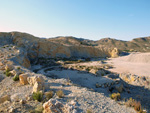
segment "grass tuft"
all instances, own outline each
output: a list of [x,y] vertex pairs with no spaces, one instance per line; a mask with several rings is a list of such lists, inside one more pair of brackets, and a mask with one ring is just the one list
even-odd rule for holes
[[43,97],[43,96],[42,92],[34,92],[32,95],[33,99],[38,101],[41,102]]
[[53,91],[49,91],[48,93],[47,91],[45,95],[47,100],[48,100],[53,97],[54,93]]
[[64,96],[64,94],[62,90],[58,90],[56,93],[56,94],[59,98],[63,98]]
[[141,105],[140,101],[137,101],[131,98],[130,99],[129,98],[125,104],[127,105],[125,106],[132,107],[137,111],[140,113],[145,113],[142,108]]
[[13,79],[14,81],[18,81],[19,79],[19,75],[17,75],[13,77]]

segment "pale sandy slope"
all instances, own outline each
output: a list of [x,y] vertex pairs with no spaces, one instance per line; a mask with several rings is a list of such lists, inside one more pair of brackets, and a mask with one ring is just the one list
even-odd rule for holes
[[124,56],[116,58],[112,58],[108,60],[108,63],[113,65],[115,67],[109,70],[111,70],[111,71],[119,73],[125,73],[123,72],[127,73],[127,72],[129,73],[144,76],[142,75],[146,76],[150,76],[150,53],[131,53],[130,55],[126,56]]

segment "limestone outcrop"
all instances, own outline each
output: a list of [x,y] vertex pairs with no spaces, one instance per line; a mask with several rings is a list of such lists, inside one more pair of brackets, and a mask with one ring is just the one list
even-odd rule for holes
[[77,110],[76,103],[73,99],[70,103],[67,104],[64,104],[59,101],[56,99],[50,99],[50,100],[44,103],[43,106],[44,110],[43,113],[77,113],[77,111],[76,108]]
[[27,77],[30,75],[26,74],[23,74],[19,75],[20,84],[24,85],[28,84]]
[[111,52],[111,57],[114,58],[118,57],[119,55],[119,50],[116,48],[114,48]]
[[[10,43],[15,45],[24,49],[24,51],[27,51],[27,58],[24,52],[25,57],[23,58],[22,56],[18,56],[19,59],[24,59],[22,63],[23,66],[28,67],[29,67],[29,62],[28,57],[31,61],[38,57],[46,57],[50,58],[59,57],[68,57],[66,58],[75,57],[86,57],[84,58],[91,57],[105,57],[109,55],[108,51],[104,51],[101,49],[97,48],[93,46],[81,45],[64,45],[57,43],[50,41],[52,40],[45,39],[41,39],[25,33],[13,32],[9,32],[11,33],[0,33],[0,39],[2,39],[4,43],[2,44],[10,44]],[[5,38],[6,36],[6,42],[5,40],[4,36]],[[9,43],[6,43],[7,42]]]
[[28,77],[27,80],[30,85],[34,85],[37,81],[38,82],[44,83],[44,80],[42,76],[30,76],[32,77]]

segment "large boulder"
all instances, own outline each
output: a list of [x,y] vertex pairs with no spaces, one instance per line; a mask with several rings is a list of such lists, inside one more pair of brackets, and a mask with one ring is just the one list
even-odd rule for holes
[[43,83],[39,82],[36,82],[33,87],[33,92],[43,91],[41,92],[43,92],[45,88]]
[[27,74],[22,74],[20,75],[19,76],[20,84],[24,85],[28,84],[28,83],[27,79],[29,75]]
[[28,77],[27,80],[30,85],[33,85],[37,82],[45,83],[43,82],[45,81],[42,76],[31,76],[33,77]]
[[116,48],[114,48],[111,52],[111,57],[114,58],[118,57],[119,55],[119,50]]

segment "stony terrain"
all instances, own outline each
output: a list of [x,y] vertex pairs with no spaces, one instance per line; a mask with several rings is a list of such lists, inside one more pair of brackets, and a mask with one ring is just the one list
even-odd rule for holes
[[[25,78],[22,79],[21,77],[28,75],[28,77],[43,77],[39,79],[44,80],[45,87],[44,92],[51,90],[55,92],[60,89],[63,90],[65,97],[61,99],[54,95],[53,99],[54,99],[64,105],[66,104],[69,110],[69,111],[67,109],[67,112],[83,112],[83,113],[89,110],[96,113],[103,112],[112,112],[117,113],[124,112],[128,113],[129,112],[136,112],[131,108],[127,108],[124,106],[119,105],[118,103],[113,100],[109,99],[111,98],[103,92],[94,92],[94,90],[90,88],[91,89],[82,87],[78,84],[74,84],[70,81],[67,80],[69,79],[63,79],[63,77],[58,79],[54,79],[49,77],[47,77],[41,74],[37,74],[19,65],[15,64],[16,63],[9,60],[16,56],[18,51],[15,46],[5,46],[5,49],[3,46],[1,49],[1,58],[1,62],[8,62],[5,64],[1,64],[6,66],[1,70],[5,70],[7,68],[15,70],[11,71],[12,75],[8,76],[10,77],[5,77],[7,76],[2,73],[5,71],[1,71],[0,94],[0,104],[1,102],[0,111],[3,112],[22,112],[20,113],[30,112],[38,106],[40,106],[42,103],[33,100],[31,95],[35,89],[35,86],[30,83],[31,81],[26,82]],[[13,76],[18,76],[13,74],[16,74],[12,72],[16,71],[20,71],[19,70],[22,70],[23,75],[21,73],[19,77],[20,81],[13,81]],[[14,54],[11,56],[9,56],[10,58],[7,57],[8,52],[5,52],[11,48],[11,51],[9,51],[9,54]],[[87,86],[91,86],[94,88],[93,86],[87,83],[86,82]],[[92,76],[88,74],[87,73],[87,77],[84,77],[88,79],[88,76]],[[34,81],[39,80],[37,79],[33,79]],[[98,78],[100,79],[104,80],[106,79]],[[20,67],[18,70],[18,65]],[[111,81],[113,80],[109,80],[107,81]]]
[[[107,49],[95,47],[89,47],[89,45],[83,44],[81,42],[74,39],[66,40],[62,37],[60,41],[60,46],[55,39],[51,39],[53,40],[40,39],[31,35],[24,33],[13,32],[11,33],[0,33],[0,38],[2,43],[0,45],[0,112],[7,113],[42,113],[81,113],[123,113],[150,112],[150,80],[149,76],[142,76],[138,74],[134,73],[127,73],[114,71],[117,66],[113,61],[118,58],[112,59],[108,59],[105,57],[118,57],[119,53],[118,48],[111,49]],[[142,61],[139,56],[137,60],[134,59],[134,55],[130,54],[129,58],[135,62]],[[150,53],[147,53],[144,59],[149,60],[146,56]],[[126,61],[131,62],[127,57],[126,56]],[[128,106],[129,100],[133,101]],[[115,98],[113,95],[117,95],[115,94],[120,95]],[[121,59],[124,57],[119,58]]]

